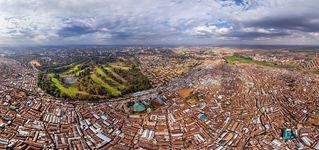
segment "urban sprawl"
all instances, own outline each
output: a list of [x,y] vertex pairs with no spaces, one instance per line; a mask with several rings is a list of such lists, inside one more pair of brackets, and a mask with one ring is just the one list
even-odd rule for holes
[[40,59],[50,60],[50,57],[67,57],[67,55],[108,55],[130,54],[135,58],[142,73],[152,84],[153,88],[113,98],[90,101],[59,98],[54,97],[44,92],[37,84],[39,71],[34,64],[30,66],[12,58],[13,54],[6,54],[0,57],[0,149],[11,149],[15,150],[30,149],[126,149],[214,149],[218,150],[227,149],[319,149],[319,95],[318,91],[319,83],[317,72],[319,60],[315,51],[285,48],[272,50],[250,48],[208,47],[187,47],[165,48],[137,47],[113,48],[106,50],[99,48],[91,50],[77,49],[78,53],[69,53],[61,48],[48,49],[41,57],[34,58],[33,63]]

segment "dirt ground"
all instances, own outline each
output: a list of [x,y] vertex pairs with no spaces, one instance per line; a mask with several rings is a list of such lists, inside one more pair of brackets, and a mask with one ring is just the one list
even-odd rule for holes
[[23,97],[27,95],[23,92],[19,92],[19,95]]
[[0,126],[3,122],[5,125],[6,128],[7,126],[7,121],[0,118]]
[[41,66],[41,64],[35,60],[33,60],[28,63],[32,64],[30,65]]
[[187,88],[183,89],[177,92],[177,94],[185,99],[188,95],[189,97],[189,93],[193,90],[190,88]]

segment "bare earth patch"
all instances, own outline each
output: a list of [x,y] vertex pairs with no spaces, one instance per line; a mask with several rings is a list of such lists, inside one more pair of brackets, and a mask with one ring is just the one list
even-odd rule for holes
[[189,93],[193,90],[190,88],[186,88],[184,89],[183,89],[179,91],[177,91],[177,94],[185,99],[188,95],[189,97]]
[[33,60],[29,62],[31,65],[37,66],[41,66],[41,64],[35,60]]
[[3,119],[0,118],[0,126],[2,123],[6,125],[4,126],[7,127],[7,121]]

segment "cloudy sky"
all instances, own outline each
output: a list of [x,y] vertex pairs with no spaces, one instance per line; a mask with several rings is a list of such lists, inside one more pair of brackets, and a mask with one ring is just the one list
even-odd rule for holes
[[63,44],[143,44],[249,44],[264,44],[319,45],[319,0],[0,0],[0,44],[52,44],[56,45]]

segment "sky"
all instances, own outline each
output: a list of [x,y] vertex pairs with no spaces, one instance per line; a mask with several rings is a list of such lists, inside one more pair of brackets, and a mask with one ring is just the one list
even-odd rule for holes
[[236,45],[319,45],[319,5],[318,0],[0,0],[0,44],[39,45],[91,44],[94,45],[132,45],[139,44],[150,45],[154,44],[159,45],[189,44]]

